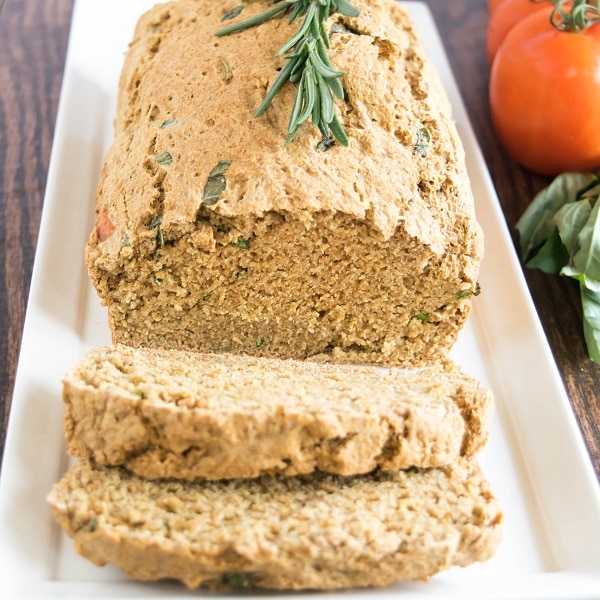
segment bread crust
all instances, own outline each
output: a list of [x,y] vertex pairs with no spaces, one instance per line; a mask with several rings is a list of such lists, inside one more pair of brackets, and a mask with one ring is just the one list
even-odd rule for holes
[[309,477],[260,478],[255,480],[196,484],[173,481],[149,482],[117,468],[96,468],[84,463],[74,465],[48,495],[56,519],[74,539],[77,551],[100,566],[111,562],[138,580],[178,579],[191,588],[202,586],[213,588],[250,587],[284,589],[330,589],[386,585],[403,579],[423,579],[455,565],[464,566],[490,558],[500,541],[502,515],[475,461],[469,458],[439,469],[405,471],[348,478],[320,474]]

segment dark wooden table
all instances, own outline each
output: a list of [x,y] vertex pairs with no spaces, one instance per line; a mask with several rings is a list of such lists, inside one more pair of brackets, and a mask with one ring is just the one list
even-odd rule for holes
[[[4,0],[0,0],[0,260],[3,271],[0,277],[0,411],[0,453],[3,447],[17,363],[41,212],[71,17],[73,0]],[[434,16],[503,207],[506,219],[513,233],[515,223],[532,197],[548,181],[524,170],[511,161],[499,147],[489,117],[487,90],[489,72],[485,54],[486,0],[426,0]],[[586,442],[597,474],[600,479],[600,365],[592,364],[587,357],[582,335],[582,319],[577,285],[569,280],[546,276],[536,271],[527,271],[525,275]]]

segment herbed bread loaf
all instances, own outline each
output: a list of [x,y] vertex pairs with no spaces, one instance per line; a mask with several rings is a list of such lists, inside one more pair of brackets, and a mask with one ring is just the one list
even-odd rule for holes
[[379,467],[385,470],[438,466],[478,451],[487,441],[493,402],[490,392],[451,363],[414,369],[364,367],[214,354],[204,355],[189,352],[115,346],[94,349],[64,378],[64,400],[66,404],[66,434],[70,454],[106,465],[121,465],[147,478],[174,477],[188,479],[248,478],[266,474],[303,475],[317,469],[343,475],[365,473]]
[[314,473],[311,477],[268,477],[244,481],[189,483],[174,480],[148,481],[117,467],[94,467],[87,463],[74,464],[48,496],[56,519],[74,540],[77,551],[98,565],[112,563],[137,580],[177,579],[189,586],[300,589],[326,589],[386,585],[398,580],[425,578],[455,565],[464,566],[490,558],[500,540],[502,513],[474,459],[462,459],[445,468],[381,473],[349,478]]
[[[338,106],[339,118],[351,142],[348,148],[321,142],[317,129],[303,126],[293,142],[285,146],[285,130],[295,90],[286,84],[260,119],[252,116],[286,59],[274,55],[294,31],[284,16],[226,38],[214,37],[226,12],[240,2],[179,0],[157,6],[140,19],[121,76],[114,140],[104,163],[96,202],[97,222],[85,252],[90,276],[108,311],[114,341],[136,346],[157,346],[304,359],[313,357],[348,363],[421,364],[446,355],[469,314],[482,254],[482,236],[476,220],[462,149],[444,92],[405,11],[393,0],[355,0],[360,17],[332,16],[330,56],[335,67],[346,72],[342,80],[347,97]],[[264,10],[271,2],[260,0],[243,4],[241,20]]]
[[[251,116],[286,60],[274,55],[292,33],[285,17],[224,39],[213,37],[226,19],[247,18],[271,6],[270,0],[236,3],[207,0],[179,0],[158,5],[140,19],[121,76],[114,142],[104,163],[96,204],[97,220],[85,253],[90,276],[108,310],[114,346],[94,350],[64,380],[68,450],[79,458],[48,496],[56,520],[74,540],[77,551],[98,565],[112,563],[137,580],[177,579],[191,588],[333,589],[385,585],[401,579],[423,579],[451,567],[490,559],[500,541],[502,514],[473,456],[488,440],[491,395],[446,358],[469,313],[483,250],[461,148],[447,99],[404,10],[392,0],[354,0],[361,16],[330,18],[332,62],[344,75],[345,100],[337,109],[351,146],[344,149],[305,126],[286,148],[283,135],[295,89],[287,84],[260,120]],[[366,365],[404,366],[389,371]]]

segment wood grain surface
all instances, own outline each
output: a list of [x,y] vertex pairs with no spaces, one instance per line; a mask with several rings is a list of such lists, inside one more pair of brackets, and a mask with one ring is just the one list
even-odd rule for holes
[[[4,443],[39,226],[72,10],[73,0],[4,0],[0,0],[0,255],[2,274],[0,281],[0,453]],[[501,201],[506,220],[514,237],[514,225],[531,199],[548,181],[519,167],[500,149],[490,121],[487,92],[489,73],[485,50],[485,31],[487,20],[487,0],[427,0],[442,38],[474,129]],[[572,281],[528,270],[524,273],[597,473],[600,480],[600,365],[594,364],[587,358],[582,332],[582,318],[577,285]]]

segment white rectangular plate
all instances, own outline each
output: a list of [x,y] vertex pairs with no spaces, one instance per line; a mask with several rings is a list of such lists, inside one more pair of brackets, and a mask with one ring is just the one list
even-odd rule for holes
[[[0,582],[3,598],[48,598],[182,597],[190,593],[175,584],[145,584],[129,581],[114,567],[97,568],[75,554],[72,544],[54,525],[44,497],[66,466],[62,420],[61,377],[90,347],[110,342],[106,316],[89,284],[83,262],[83,248],[92,226],[95,188],[104,153],[111,141],[117,82],[124,54],[137,19],[155,0],[78,0],[75,8],[46,195],[0,483]],[[505,512],[505,535],[498,554],[488,562],[464,569],[454,568],[426,582],[402,583],[385,589],[349,592],[352,597],[451,598],[579,599],[600,597],[600,492],[574,418],[526,288],[497,199],[429,11],[422,3],[406,3],[449,95],[465,149],[480,221],[485,232],[487,252],[479,280],[484,293],[476,300],[473,314],[453,353],[463,368],[493,390],[498,403],[490,442],[480,459]]]

